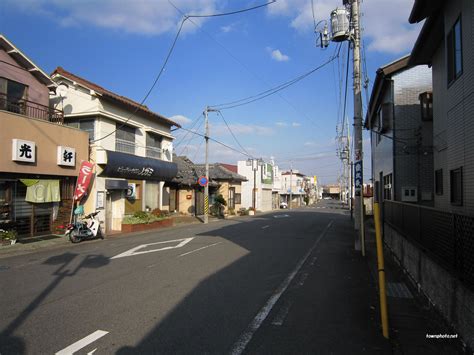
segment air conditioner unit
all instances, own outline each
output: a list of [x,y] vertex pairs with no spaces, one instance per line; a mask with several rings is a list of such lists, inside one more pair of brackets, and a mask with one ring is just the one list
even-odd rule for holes
[[418,191],[417,187],[409,186],[404,186],[406,187],[402,187],[402,193],[401,200],[404,202],[418,202]]

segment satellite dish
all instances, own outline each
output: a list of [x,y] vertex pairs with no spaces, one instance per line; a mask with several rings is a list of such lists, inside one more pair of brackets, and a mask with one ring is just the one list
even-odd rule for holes
[[68,86],[65,84],[61,84],[57,87],[56,92],[61,98],[65,98],[68,90]]

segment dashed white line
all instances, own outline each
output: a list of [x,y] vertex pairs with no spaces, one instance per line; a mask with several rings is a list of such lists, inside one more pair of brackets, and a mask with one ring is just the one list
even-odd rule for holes
[[218,242],[216,243],[202,247],[186,253],[182,254],[177,257],[180,257],[185,256],[196,252],[216,245],[223,243],[222,242]]
[[70,355],[79,350],[90,344],[109,333],[109,332],[101,330],[98,330],[93,333],[76,342],[69,346],[57,352],[56,351],[56,355]]
[[280,311],[274,319],[271,324],[275,326],[282,326],[287,315],[288,315],[291,305],[291,303],[287,303],[282,307]]
[[308,273],[303,273],[301,278],[298,284],[299,286],[303,286],[305,282],[309,275]]
[[239,355],[243,353],[255,333],[259,328],[281,296],[285,291],[308,258],[317,246],[320,241],[324,236],[333,223],[333,221],[331,221],[320,235],[312,247],[300,261],[295,268],[275,291],[275,292],[257,314],[252,321],[234,344],[230,353],[233,355]]
[[262,226],[262,229],[265,229],[271,227],[268,225],[264,225],[266,226]]

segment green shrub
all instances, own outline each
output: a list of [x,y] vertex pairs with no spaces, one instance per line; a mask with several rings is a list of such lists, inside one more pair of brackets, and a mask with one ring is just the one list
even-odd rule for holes
[[14,230],[6,230],[0,229],[0,240],[16,240],[17,238],[17,232]]
[[214,202],[215,204],[220,205],[227,206],[227,203],[222,194],[219,194],[216,198],[215,196]]
[[162,217],[164,214],[163,212],[165,211],[162,211],[158,208],[156,208],[152,210],[151,214],[158,217]]
[[148,219],[150,215],[150,214],[144,211],[137,211],[132,215],[135,217],[141,219]]

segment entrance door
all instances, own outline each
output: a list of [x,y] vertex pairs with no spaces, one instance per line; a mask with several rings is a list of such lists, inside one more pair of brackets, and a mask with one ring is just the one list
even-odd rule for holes
[[235,187],[230,187],[229,189],[228,204],[228,208],[236,209],[235,208]]

